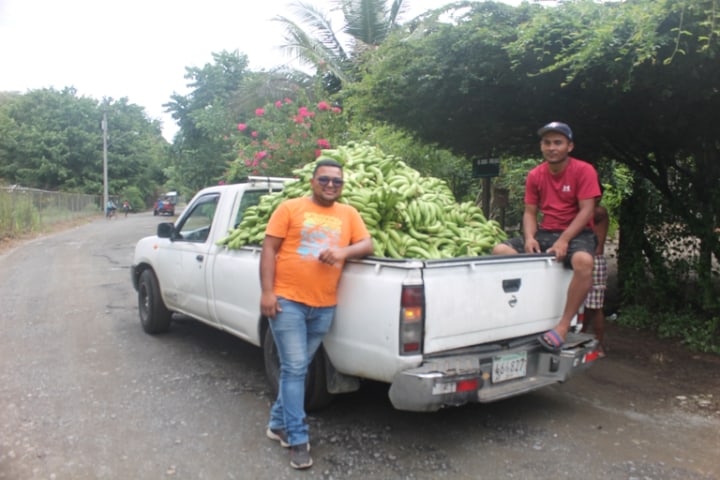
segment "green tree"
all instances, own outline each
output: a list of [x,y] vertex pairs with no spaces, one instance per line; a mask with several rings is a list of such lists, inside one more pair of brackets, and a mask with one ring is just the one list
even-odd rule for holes
[[[509,47],[517,65],[528,67],[528,75],[557,77],[561,80],[556,87],[555,104],[572,122],[583,139],[583,149],[595,155],[615,158],[631,168],[639,185],[643,183],[655,193],[628,199],[645,207],[639,211],[634,204],[621,219],[622,251],[644,253],[624,256],[627,262],[647,263],[649,270],[638,265],[623,271],[646,271],[647,277],[633,279],[621,277],[629,301],[642,302],[647,296],[645,288],[651,285],[662,298],[677,305],[693,304],[708,311],[720,311],[716,287],[712,281],[713,261],[720,259],[720,241],[715,231],[720,215],[720,147],[715,119],[720,107],[720,39],[720,3],[716,0],[638,0],[611,4],[597,4],[587,1],[572,2],[555,10],[542,10],[522,26],[518,40]],[[688,292],[667,279],[680,278],[691,281],[693,272],[698,275],[699,295],[693,295],[695,301],[688,302]],[[687,238],[698,238],[698,248],[688,248]]]
[[[357,77],[356,66],[363,53],[380,45],[397,25],[398,16],[401,12],[403,0],[393,0],[389,8],[387,0],[336,0],[330,12],[325,12],[309,3],[298,1],[290,8],[297,21],[283,15],[274,18],[281,23],[285,30],[283,49],[304,64],[313,67],[322,78],[329,91],[338,91],[341,82],[348,83]],[[330,14],[334,10],[342,13],[344,24],[340,29],[333,28]],[[352,40],[346,44],[342,39],[343,34],[348,36]]]
[[[159,123],[155,120],[149,121],[142,107],[130,103],[124,98],[117,101],[105,100],[99,108],[105,111],[108,121],[108,178],[109,190],[112,194],[126,196],[128,191],[132,192],[134,209],[138,210],[152,205],[157,189],[167,181],[163,171],[169,164],[170,147],[162,136]],[[137,201],[138,191],[143,199],[142,203]]]
[[[518,25],[528,17],[528,12],[540,8],[514,8],[505,4],[489,2],[459,2],[419,17],[391,36],[363,65],[366,72],[361,81],[348,87],[346,106],[353,114],[390,122],[412,132],[424,139],[469,157],[490,157],[501,151],[514,150],[527,153],[526,138],[534,133],[529,125],[537,125],[536,87],[529,82],[524,72],[513,70],[505,46],[516,38]],[[453,21],[446,21],[444,16],[452,14]]]
[[720,108],[719,15],[718,0],[670,1],[633,0],[601,3],[586,0],[563,2],[551,9],[525,3],[516,8],[487,2],[448,7],[456,13],[450,22],[435,13],[423,16],[378,48],[362,67],[369,73],[346,91],[345,107],[351,114],[383,119],[466,155],[538,155],[536,128],[551,120],[567,121],[576,133],[576,156],[596,162],[600,171],[604,162],[616,161],[630,168],[633,186],[624,190],[631,193],[620,208],[620,281],[625,303],[642,303],[656,308],[695,308],[712,318],[720,309],[714,265],[720,257],[720,240],[716,230],[719,221],[720,153],[715,117]]
[[108,158],[108,177],[110,194],[118,194],[129,185],[137,186],[148,198],[163,180],[161,171],[166,162],[166,143],[161,135],[159,123],[148,119],[142,107],[128,103],[127,99],[106,99],[101,103],[89,97],[79,97],[73,88],[66,88],[60,91],[53,89],[34,90],[22,95],[16,94],[0,96],[0,178],[7,182],[35,188],[98,194],[103,193],[103,142],[100,124],[103,113],[107,114],[109,127]]
[[167,110],[177,122],[179,129],[174,139],[172,153],[172,166],[166,171],[171,185],[189,196],[196,191],[221,179],[227,167],[227,163],[235,158],[233,142],[228,136],[228,126],[237,122],[236,116],[231,108],[233,99],[245,79],[249,74],[247,56],[236,51],[232,52],[223,51],[219,53],[213,53],[213,64],[209,63],[202,67],[187,67],[185,78],[191,82],[187,85],[193,90],[185,96],[175,93],[171,97],[171,101],[164,105]]

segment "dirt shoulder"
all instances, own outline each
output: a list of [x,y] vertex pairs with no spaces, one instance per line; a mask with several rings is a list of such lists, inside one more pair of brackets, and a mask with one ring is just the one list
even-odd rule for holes
[[[652,333],[622,327],[612,322],[607,322],[606,326],[607,360],[633,366],[635,370],[640,371],[646,376],[659,380],[645,385],[651,385],[657,392],[645,392],[658,397],[670,398],[674,407],[700,416],[720,418],[720,378],[717,373],[720,369],[720,356],[716,355],[688,351],[678,339],[659,339]],[[616,382],[628,385],[635,383],[633,378],[618,378]]]

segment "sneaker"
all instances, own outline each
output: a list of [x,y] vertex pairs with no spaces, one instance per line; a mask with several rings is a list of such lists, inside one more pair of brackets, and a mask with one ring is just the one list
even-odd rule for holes
[[313,463],[312,459],[310,455],[310,447],[309,443],[302,443],[304,444],[294,445],[290,447],[290,464],[292,468],[299,469],[305,469],[311,467]]
[[269,426],[266,430],[266,436],[270,439],[279,442],[282,447],[286,448],[290,447],[288,440],[287,435],[284,429],[271,429]]

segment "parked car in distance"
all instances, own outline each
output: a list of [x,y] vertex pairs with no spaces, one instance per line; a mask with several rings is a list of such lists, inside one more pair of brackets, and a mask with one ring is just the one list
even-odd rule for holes
[[164,215],[175,216],[175,204],[166,197],[158,199],[154,204],[153,209],[153,214],[156,216],[160,215]]

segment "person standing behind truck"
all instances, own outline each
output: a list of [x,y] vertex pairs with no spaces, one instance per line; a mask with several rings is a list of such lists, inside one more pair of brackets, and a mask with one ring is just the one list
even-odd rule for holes
[[319,160],[311,178],[312,196],[283,201],[268,221],[260,259],[261,305],[262,315],[268,318],[280,361],[280,375],[277,398],[271,409],[266,436],[290,448],[290,465],[297,469],[309,468],[313,463],[310,454],[309,428],[305,420],[304,398],[307,369],[331,325],[335,313],[337,288],[345,260],[367,256],[373,253],[372,239],[359,213],[353,206],[335,202],[341,195],[344,181],[342,166],[333,160]]
[[[557,261],[563,261],[565,265],[573,269],[573,275],[569,285],[562,315],[555,327],[539,336],[538,341],[548,351],[557,352],[562,349],[573,318],[583,304],[592,285],[592,269],[597,240],[592,230],[592,219],[597,197],[601,196],[597,172],[591,164],[568,156],[574,148],[572,131],[566,123],[552,122],[538,130],[544,162],[530,171],[526,178],[525,207],[523,218],[523,236],[510,239],[495,246],[492,253],[496,255],[504,255],[522,253],[554,253]],[[538,224],[538,212],[543,214],[542,223]]]
[[587,332],[591,326],[592,330],[600,344],[600,356],[605,357],[604,330],[604,323],[605,319],[604,310],[604,303],[607,286],[608,276],[607,260],[604,254],[604,249],[609,227],[609,217],[606,207],[599,205],[595,206],[593,221],[594,225],[593,230],[598,240],[598,244],[595,252],[592,276],[592,286],[585,301],[585,316],[582,331]]

